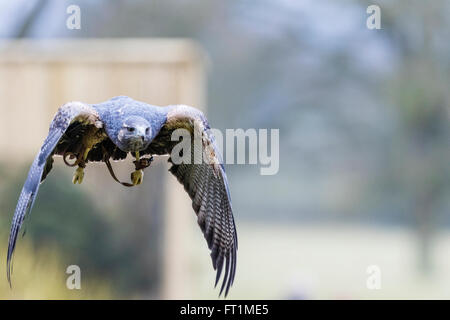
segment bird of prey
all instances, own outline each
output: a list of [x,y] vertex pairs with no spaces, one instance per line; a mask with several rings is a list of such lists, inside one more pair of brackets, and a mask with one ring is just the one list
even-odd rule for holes
[[[114,179],[126,186],[135,186],[142,183],[143,170],[150,165],[154,155],[172,155],[169,159],[171,166],[169,170],[180,182],[192,200],[192,206],[197,216],[197,221],[204,235],[211,253],[212,263],[216,273],[216,286],[224,268],[224,273],[220,294],[225,288],[225,297],[235,277],[236,263],[237,237],[228,183],[221,157],[206,118],[200,110],[184,105],[175,105],[160,107],[137,101],[125,96],[119,96],[98,104],[88,104],[80,102],[69,102],[60,107],[51,123],[48,135],[32,164],[18,201],[12,221],[7,254],[7,278],[11,285],[11,262],[18,234],[24,219],[31,210],[40,185],[52,168],[53,156],[62,156],[67,165],[77,167],[73,179],[73,183],[82,183],[84,175],[84,169],[89,162],[105,162]],[[172,150],[179,141],[172,141],[172,133],[178,129],[183,129],[193,136],[200,132],[201,147],[194,146],[195,139],[190,140],[193,148],[189,148],[194,160],[200,156],[201,161],[187,161],[179,163],[173,160]],[[136,169],[131,175],[131,183],[120,182],[115,175],[111,166],[110,160],[124,160],[129,153],[135,158],[134,162]]]

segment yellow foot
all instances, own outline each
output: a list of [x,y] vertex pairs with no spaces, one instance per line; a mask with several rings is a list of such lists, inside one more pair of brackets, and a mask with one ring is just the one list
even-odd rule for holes
[[83,180],[84,176],[84,168],[80,167],[78,167],[75,172],[73,176],[73,181],[72,179],[73,184],[81,184]]
[[144,174],[143,170],[137,170],[131,173],[131,180],[133,185],[138,185],[142,183]]

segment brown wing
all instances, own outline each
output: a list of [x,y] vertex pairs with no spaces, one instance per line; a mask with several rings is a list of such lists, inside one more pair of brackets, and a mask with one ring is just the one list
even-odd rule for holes
[[[225,297],[234,281],[236,266],[237,234],[232,209],[227,177],[213,136],[206,119],[202,113],[196,109],[186,106],[168,106],[167,120],[145,153],[154,154],[171,154],[169,160],[172,164],[170,171],[184,187],[192,200],[192,206],[197,216],[197,220],[211,251],[211,256],[214,269],[217,270],[215,286],[217,284],[224,268],[225,270],[220,295],[225,288]],[[172,151],[179,141],[172,141],[171,136],[175,129],[185,129],[191,136],[191,161],[187,163],[174,163]],[[195,146],[201,146],[201,148],[194,146],[194,131],[201,141]],[[193,157],[200,157],[200,162],[194,162]]]

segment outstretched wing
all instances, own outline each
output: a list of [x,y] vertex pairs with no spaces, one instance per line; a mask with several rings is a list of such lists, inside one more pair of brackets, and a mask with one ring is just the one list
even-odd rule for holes
[[[192,206],[197,215],[197,221],[204,235],[211,253],[213,266],[216,271],[216,286],[224,268],[225,272],[220,292],[221,294],[225,287],[225,296],[227,295],[230,287],[233,283],[236,267],[237,236],[232,209],[228,183],[221,157],[206,119],[200,111],[191,107],[180,105],[167,107],[167,120],[162,126],[159,132],[146,151],[151,154],[171,154],[169,160],[172,164],[170,171],[184,187],[192,200]],[[187,163],[179,163],[173,159],[179,155],[171,152],[178,153],[178,148],[173,148],[180,142],[171,140],[172,133],[178,129],[184,129],[191,136],[190,159]],[[197,143],[194,142],[197,136]]]
[[60,107],[50,126],[49,133],[36,157],[33,162],[22,190],[14,214],[9,239],[7,255],[7,279],[11,285],[12,258],[18,234],[24,219],[31,210],[39,188],[40,183],[51,168],[51,160],[59,141],[71,124],[76,122],[94,125],[98,127],[103,126],[95,109],[88,105],[80,102],[70,102]]

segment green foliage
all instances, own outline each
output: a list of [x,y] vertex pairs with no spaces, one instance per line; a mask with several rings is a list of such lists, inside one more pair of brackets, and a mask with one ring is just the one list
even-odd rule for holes
[[[71,176],[56,167],[41,186],[31,215],[26,218],[22,229],[30,244],[36,252],[41,248],[53,247],[66,265],[74,264],[79,265],[85,275],[92,277],[101,277],[109,280],[117,295],[131,294],[155,285],[155,269],[149,270],[144,270],[144,266],[149,266],[142,261],[143,255],[139,252],[136,237],[132,232],[133,226],[127,228],[123,221],[112,221],[113,212],[104,213],[99,210],[102,206],[102,201],[94,195],[87,194],[83,188],[75,188],[71,183]],[[2,170],[9,173],[0,175],[2,182],[0,209],[1,220],[0,229],[0,234],[8,234],[11,220],[22,185],[26,178],[27,167]],[[16,252],[23,250],[22,245],[23,239],[19,236]],[[21,265],[22,254],[15,258],[15,265]],[[7,244],[6,238],[0,247],[5,248]],[[124,230],[130,229],[130,233]]]

